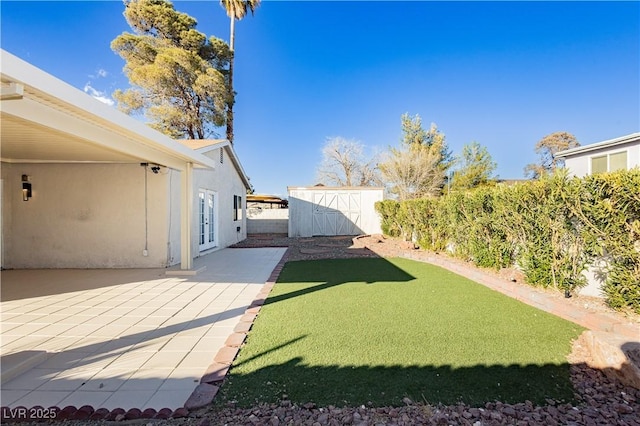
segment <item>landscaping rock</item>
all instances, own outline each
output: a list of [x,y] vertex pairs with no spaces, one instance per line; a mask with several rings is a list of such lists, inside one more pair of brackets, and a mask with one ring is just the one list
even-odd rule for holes
[[219,389],[219,387],[205,383],[200,383],[193,392],[185,404],[185,409],[192,410],[198,408],[204,407],[212,402]]
[[615,380],[619,380],[624,384],[640,389],[640,343],[636,342],[630,342],[625,337],[617,336],[613,334],[600,331],[586,330],[582,336],[591,356],[586,361],[591,367],[605,372],[605,374]]

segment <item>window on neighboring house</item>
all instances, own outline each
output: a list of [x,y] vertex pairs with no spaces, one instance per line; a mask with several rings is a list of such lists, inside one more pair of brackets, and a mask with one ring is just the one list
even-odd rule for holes
[[626,170],[627,168],[627,151],[611,154],[609,157],[609,171]]
[[607,155],[603,155],[605,156],[592,157],[591,162],[591,174],[607,172]]
[[627,151],[622,151],[616,153],[608,154],[592,157],[591,158],[591,173],[593,174],[598,173],[611,172],[619,170],[627,170]]
[[232,220],[237,221],[242,220],[242,197],[237,195],[234,195],[233,213],[234,219]]

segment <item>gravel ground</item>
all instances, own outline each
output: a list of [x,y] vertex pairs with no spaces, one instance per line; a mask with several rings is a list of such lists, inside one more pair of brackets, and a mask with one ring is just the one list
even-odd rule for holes
[[[579,338],[574,344],[573,351],[568,360],[571,364],[571,378],[575,391],[575,402],[571,404],[547,400],[547,404],[540,406],[527,401],[518,404],[488,403],[482,407],[473,407],[465,405],[439,406],[421,404],[405,399],[403,407],[374,407],[370,406],[352,407],[317,407],[311,403],[297,405],[285,399],[278,404],[262,405],[247,409],[236,408],[232,405],[221,407],[219,403],[190,413],[186,417],[164,420],[134,419],[117,422],[109,421],[75,421],[55,422],[50,424],[87,424],[104,425],[109,424],[195,425],[199,426],[222,425],[307,425],[311,426],[334,425],[470,425],[474,426],[493,425],[621,425],[640,426],[640,390],[626,386],[604,375],[601,371],[590,368],[584,362],[588,356]],[[333,258],[368,257],[397,257],[407,250],[414,250],[411,244],[378,236],[360,238],[352,241],[351,237],[289,238],[282,235],[253,236],[233,247],[287,247],[286,261]],[[588,306],[590,310],[612,312],[597,299],[575,297],[567,302]],[[518,272],[509,270],[497,272],[501,276],[514,280]],[[638,316],[630,316],[634,321],[638,321]]]

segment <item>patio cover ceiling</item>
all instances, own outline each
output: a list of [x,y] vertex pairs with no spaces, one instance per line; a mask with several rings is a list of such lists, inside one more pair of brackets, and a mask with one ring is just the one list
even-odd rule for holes
[[0,48],[0,61],[2,65],[0,72],[1,90],[0,95],[0,161],[11,163],[138,163],[143,162],[156,164],[181,171],[180,203],[181,207],[181,270],[192,269],[193,261],[191,250],[191,226],[193,202],[192,176],[194,168],[215,168],[216,161],[183,145],[153,129],[141,122],[111,107],[7,52]]
[[195,167],[215,167],[215,161],[182,145],[170,138],[152,129],[145,124],[97,100],[3,50],[1,50],[1,63],[2,99],[0,111],[2,143],[0,153],[1,161],[16,163],[52,162],[63,163],[83,162],[130,163],[149,162],[184,171],[188,162]]

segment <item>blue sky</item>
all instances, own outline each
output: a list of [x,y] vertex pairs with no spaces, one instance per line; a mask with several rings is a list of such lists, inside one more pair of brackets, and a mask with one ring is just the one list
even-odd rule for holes
[[[549,132],[566,131],[574,134],[583,145],[640,131],[640,2],[483,2],[283,1],[265,0],[253,16],[239,22],[236,28],[236,71],[234,82],[237,95],[235,111],[236,150],[258,193],[286,195],[287,186],[313,185],[325,138],[336,136],[357,139],[371,149],[382,150],[399,143],[401,113],[420,114],[426,127],[435,122],[455,154],[467,143],[476,141],[485,146],[498,164],[497,174],[502,178],[522,178],[525,164],[535,161],[534,144]],[[123,61],[109,49],[110,42],[127,28],[121,1],[1,1],[1,47],[74,86],[108,102],[112,91],[129,86],[122,72]],[[217,1],[174,1],[175,8],[196,18],[201,32],[228,40],[228,19]]]

